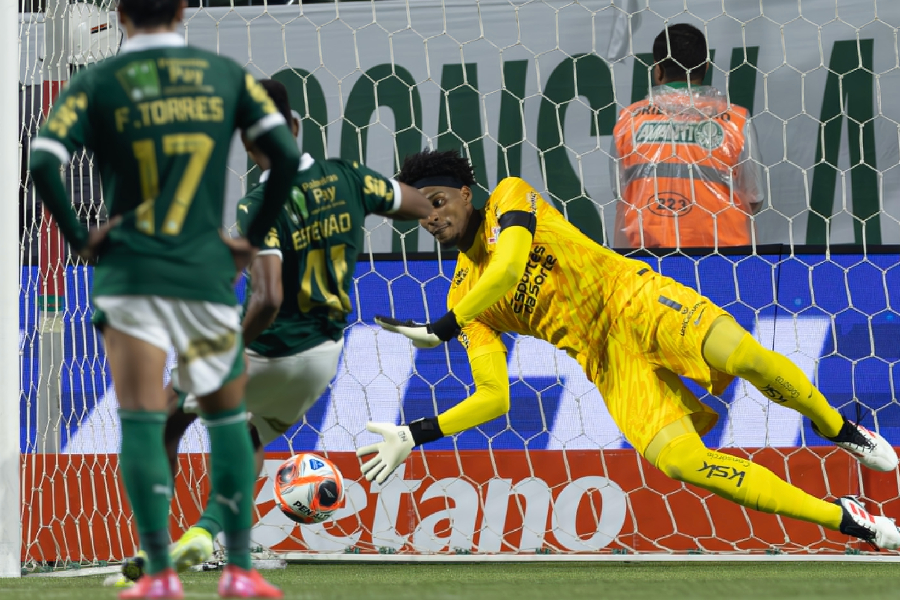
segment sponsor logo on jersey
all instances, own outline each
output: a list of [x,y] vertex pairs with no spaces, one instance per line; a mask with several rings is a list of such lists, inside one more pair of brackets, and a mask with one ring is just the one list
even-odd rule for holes
[[148,98],[158,97],[162,91],[155,61],[148,59],[129,63],[126,67],[116,72],[116,77],[120,84],[131,99],[136,102]]
[[556,257],[547,253],[544,246],[540,245],[533,248],[529,256],[524,273],[521,280],[514,291],[510,306],[516,314],[533,314],[542,286],[547,280],[558,261]]
[[458,337],[459,342],[461,343],[466,350],[468,350],[469,346],[469,339],[466,333],[465,332],[461,332]]
[[302,183],[301,185],[304,192],[311,189],[315,189],[323,186],[327,184],[337,182],[339,177],[335,174],[330,174],[318,179]]
[[271,248],[280,248],[280,243],[278,235],[276,229],[272,228],[268,233],[264,241],[264,246]]
[[[688,310],[685,306],[681,310],[682,314],[684,315],[679,332],[682,337],[685,335],[688,324],[693,316],[701,305],[701,302],[697,302]],[[660,299],[664,298],[661,295]]]
[[493,246],[496,242],[499,236],[501,229],[498,225],[491,228],[491,234],[488,239],[488,244]]
[[469,268],[462,268],[457,271],[454,275],[452,282],[452,288],[458,287],[464,281],[467,276],[469,272]]
[[527,199],[529,204],[530,210],[532,214],[536,214],[537,208],[537,202],[538,196],[536,192],[532,191],[527,194]]
[[712,119],[698,122],[651,121],[642,123],[637,132],[634,139],[635,144],[671,143],[676,144],[692,144],[708,150],[719,148],[724,142],[724,131],[721,125]]
[[[290,195],[291,204],[302,217],[305,221],[308,218],[309,214],[307,207],[305,194],[297,187],[292,187]],[[299,219],[296,212],[291,211],[291,218],[295,224],[299,225]]]
[[737,480],[734,487],[740,488],[746,473],[745,469],[740,471],[736,468],[731,466],[711,464],[704,460],[704,465],[697,471],[706,474],[706,479],[717,478],[724,478],[730,481]]
[[368,175],[364,179],[364,193],[367,195],[374,195],[383,198],[388,202],[393,201],[394,195],[393,186],[383,179],[378,179]]

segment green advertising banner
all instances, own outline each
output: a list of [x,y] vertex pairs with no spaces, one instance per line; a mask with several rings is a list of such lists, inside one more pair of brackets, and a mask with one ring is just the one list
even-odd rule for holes
[[[472,159],[480,186],[474,197],[481,203],[502,177],[523,176],[593,239],[610,243],[616,204],[610,166],[611,133],[621,110],[649,94],[653,40],[667,23],[692,23],[707,34],[711,67],[705,81],[750,111],[758,136],[767,199],[755,219],[757,244],[900,244],[900,103],[900,70],[895,26],[900,25],[900,4],[868,0],[811,0],[771,3],[706,0],[625,0],[514,2],[503,0],[447,0],[441,3],[390,1],[190,9],[184,29],[189,43],[233,57],[258,78],[273,77],[287,84],[293,106],[303,119],[299,145],[314,157],[337,156],[361,161],[382,172],[394,174],[405,156],[424,148],[457,148]],[[415,225],[395,224],[371,217],[367,249],[377,252],[433,251],[435,242]],[[229,211],[258,177],[236,140],[229,175]]]

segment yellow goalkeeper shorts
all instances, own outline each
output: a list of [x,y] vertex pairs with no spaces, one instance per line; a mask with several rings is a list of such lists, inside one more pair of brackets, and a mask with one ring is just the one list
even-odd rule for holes
[[642,454],[661,429],[689,414],[701,436],[713,427],[719,417],[715,411],[698,400],[682,382],[679,376],[691,379],[715,395],[721,394],[734,378],[710,367],[703,358],[702,346],[712,323],[721,316],[731,318],[728,313],[695,291],[667,277],[649,271],[643,276],[651,278],[634,296],[611,326],[606,345],[596,354],[591,375],[601,394],[611,415],[628,441]]

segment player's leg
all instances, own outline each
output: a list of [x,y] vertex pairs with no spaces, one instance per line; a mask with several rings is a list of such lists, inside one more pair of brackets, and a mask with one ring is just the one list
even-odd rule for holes
[[897,454],[884,438],[844,419],[811,383],[802,370],[781,354],[764,348],[726,312],[695,291],[670,279],[654,274],[637,295],[637,301],[632,303],[633,338],[653,364],[700,383],[714,394],[721,393],[734,376],[746,379],[769,398],[797,411],[811,419],[816,429],[825,437],[850,452],[867,467],[883,471],[893,470],[898,464]]
[[[300,420],[327,388],[336,371],[342,347],[342,341],[325,343],[295,355],[275,358],[268,358],[252,352],[246,352],[248,379],[245,394],[247,409],[251,416],[250,431],[255,453],[256,473],[261,472],[264,459],[264,448],[287,431]],[[185,533],[172,549],[173,560],[180,570],[206,560],[205,549],[218,534],[222,529],[222,504],[208,501],[199,521]]]
[[165,389],[168,405],[168,415],[164,432],[164,441],[173,478],[179,473],[178,457],[178,450],[184,434],[197,418],[196,412],[186,412],[182,405],[187,395],[177,392],[170,383]]
[[[689,483],[744,506],[752,509],[806,521],[872,542],[881,548],[896,549],[900,546],[900,532],[889,518],[869,515],[854,498],[842,498],[837,503],[825,502],[786,482],[768,469],[749,460],[706,448],[696,430],[691,416],[685,416],[661,429],[642,453],[648,461],[673,479]],[[698,402],[677,375],[667,371],[657,371],[663,394],[660,403],[688,406]]]
[[[208,501],[222,506],[222,526],[225,536],[225,546],[228,563],[219,582],[219,594],[223,597],[282,597],[281,591],[266,582],[252,567],[250,553],[254,485],[257,475],[243,397],[246,375],[242,372],[237,378],[231,379],[218,391],[199,397],[203,422],[207,429],[210,442],[210,476],[212,484],[211,496]],[[243,353],[239,352],[236,359],[243,366]]]
[[[706,448],[695,428],[691,417],[687,416],[665,426],[652,439],[643,453],[649,462],[674,479],[687,482],[710,491],[749,508],[816,523],[833,530],[838,529],[841,519],[840,506],[817,499],[782,480],[769,470],[748,460]],[[700,403],[676,374],[666,370],[658,370],[655,374],[657,380],[654,385],[659,394],[658,402],[680,406],[692,406]]]
[[[172,488],[172,479],[163,443],[163,433],[166,417],[166,398],[160,385],[165,368],[169,338],[165,326],[147,297],[95,297],[95,321],[103,333],[105,347],[120,407],[122,438],[119,467],[138,528],[140,546],[147,554],[145,568],[160,597],[181,598],[181,586],[170,567],[168,552],[168,517]],[[149,590],[139,586],[123,593],[123,597],[143,597]]]
[[[170,551],[172,561],[178,571],[184,571],[191,567],[209,561],[214,551],[213,541],[223,529],[225,507],[220,503],[212,501],[216,495],[216,488],[211,488],[203,513],[197,523],[189,528],[173,546]],[[264,449],[260,442],[258,433],[253,425],[248,424],[254,455],[254,467],[256,474],[261,471],[264,459]]]
[[256,477],[252,446],[246,423],[247,415],[243,399],[246,376],[242,373],[218,390],[199,398],[203,422],[207,429],[210,443],[210,466],[211,492],[207,503],[221,506],[221,525],[225,532],[228,561],[244,569],[250,569],[250,530],[252,523],[252,508],[253,486]]
[[168,509],[172,491],[172,479],[162,442],[166,416],[165,409],[165,398],[159,385],[165,369],[166,351],[108,326],[104,330],[104,342],[120,408],[119,412],[122,424],[122,446],[120,456],[120,469],[138,527],[141,546],[148,554],[148,573],[153,574],[168,568]]
[[716,370],[745,379],[752,384],[771,400],[797,411],[811,420],[814,428],[822,436],[854,454],[866,467],[881,471],[892,471],[898,466],[898,457],[888,442],[881,436],[847,420],[835,409],[797,366],[785,356],[763,347],[756,339],[729,317],[721,316],[713,321],[702,347],[703,356],[707,363]]
[[[612,417],[631,444],[652,464],[674,479],[695,485],[749,508],[808,521],[874,542],[885,548],[900,548],[900,533],[886,517],[872,517],[849,499],[833,504],[816,498],[782,480],[769,470],[748,460],[707,449],[699,436],[710,430],[718,418],[717,414],[698,400],[673,371],[651,363],[651,359],[660,362],[663,358],[648,348],[644,325],[636,315],[634,319],[620,319],[611,327],[604,352],[598,360],[595,380]],[[664,337],[672,334],[683,337],[679,329],[673,328],[664,312],[659,319],[661,330],[654,335],[661,346],[670,346],[669,362],[677,363],[680,356],[674,352],[675,345]]]
[[245,597],[282,597],[281,592],[268,584],[251,569],[250,548],[254,485],[256,478],[253,455],[243,398],[246,381],[239,315],[237,307],[206,302],[158,299],[161,309],[167,311],[169,331],[178,359],[177,380],[173,382],[177,389],[197,396],[201,411],[200,415],[208,432],[210,447],[210,472],[211,488],[216,492],[210,501],[224,505],[223,526],[228,564],[220,581],[219,594],[225,597],[236,594]]

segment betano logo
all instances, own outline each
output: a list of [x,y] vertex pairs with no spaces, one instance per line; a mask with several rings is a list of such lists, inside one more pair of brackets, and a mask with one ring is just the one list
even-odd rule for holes
[[[585,476],[566,482],[549,482],[539,477],[527,476],[515,481],[509,478],[494,477],[476,486],[471,478],[449,477],[436,479],[406,478],[403,465],[382,485],[346,480],[346,506],[335,513],[332,525],[320,524],[298,526],[274,506],[273,478],[281,460],[265,460],[262,488],[255,501],[257,506],[270,504],[254,527],[252,540],[268,548],[300,538],[309,550],[321,552],[342,552],[361,544],[394,551],[407,549],[419,552],[464,551],[487,553],[538,550],[550,543],[574,553],[603,549],[619,535],[626,518],[626,494],[615,481],[600,475]],[[578,510],[593,494],[600,494],[599,510]],[[354,467],[350,465],[344,467],[347,476]]]

